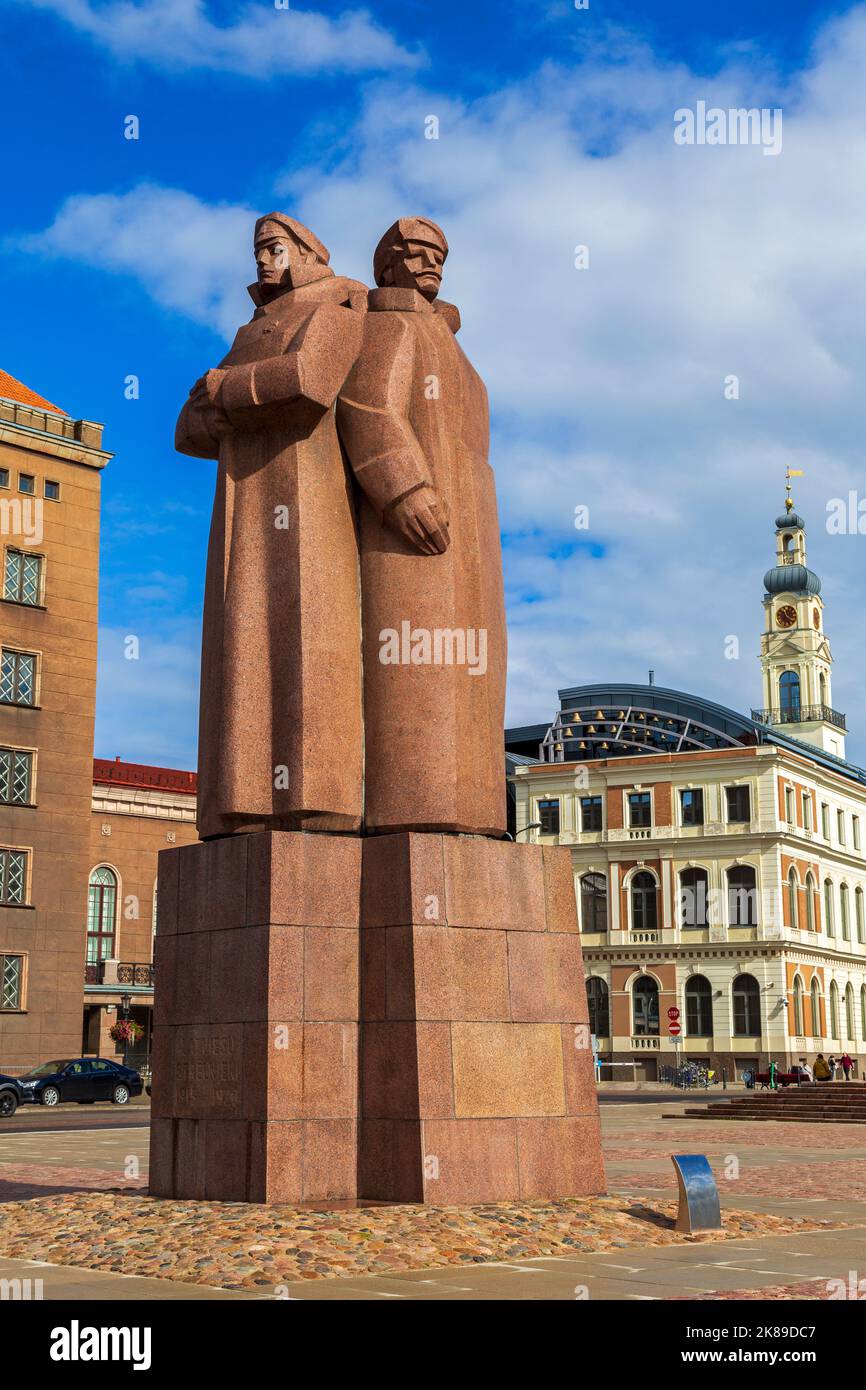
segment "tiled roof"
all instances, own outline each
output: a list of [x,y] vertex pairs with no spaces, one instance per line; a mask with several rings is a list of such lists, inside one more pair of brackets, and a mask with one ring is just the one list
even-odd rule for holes
[[4,398],[23,404],[65,416],[67,412],[42,397],[0,367],[0,398]]
[[180,792],[195,796],[197,789],[197,776],[194,772],[128,763],[117,758],[113,760],[94,759],[93,770],[93,783],[117,785],[138,789]]

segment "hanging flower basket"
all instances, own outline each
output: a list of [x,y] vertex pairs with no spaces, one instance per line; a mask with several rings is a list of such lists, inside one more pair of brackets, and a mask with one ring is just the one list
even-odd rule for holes
[[142,1036],[144,1031],[141,1025],[131,1019],[124,1019],[115,1023],[109,1031],[109,1035],[114,1042],[134,1044]]

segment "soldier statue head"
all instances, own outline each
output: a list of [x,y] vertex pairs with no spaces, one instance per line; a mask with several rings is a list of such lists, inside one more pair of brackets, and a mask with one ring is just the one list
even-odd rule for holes
[[391,287],[414,289],[430,302],[436,299],[441,283],[443,265],[448,253],[448,243],[440,227],[429,219],[418,217],[403,217],[393,224],[381,239],[374,254],[373,267],[376,284],[381,288]]
[[303,224],[283,213],[273,212],[258,219],[255,225],[254,250],[258,270],[257,277],[258,298],[264,303],[289,290],[317,280],[332,273],[328,270],[329,252],[322,242]]

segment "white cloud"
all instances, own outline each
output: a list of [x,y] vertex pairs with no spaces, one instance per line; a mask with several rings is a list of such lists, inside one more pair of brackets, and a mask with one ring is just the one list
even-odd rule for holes
[[[442,294],[462,307],[464,346],[489,384],[494,415],[494,448],[511,604],[510,720],[521,723],[550,716],[558,684],[643,677],[651,665],[659,683],[696,690],[742,709],[762,703],[758,663],[763,571],[773,562],[773,519],[782,505],[784,464],[806,468],[795,494],[810,526],[810,561],[824,579],[828,629],[837,662],[833,701],[858,723],[866,660],[861,641],[865,537],[830,537],[823,526],[827,499],[866,487],[862,442],[866,431],[866,277],[863,266],[866,185],[855,173],[866,164],[866,115],[861,91],[866,52],[866,9],[861,7],[821,31],[811,66],[784,87],[748,53],[710,78],[662,63],[639,45],[568,68],[555,66],[471,104],[391,81],[373,86],[342,166],[291,171],[280,183],[282,203],[326,239],[337,270],[368,278],[372,246],[396,215],[421,211],[443,222],[452,247]],[[208,207],[173,190],[138,190],[120,200],[83,199],[65,207],[42,244],[93,262],[95,244],[111,267],[138,277],[159,301],[229,333],[241,319],[252,212]],[[723,106],[782,106],[785,144],[775,159],[752,147],[678,147],[673,142],[673,112],[700,99]],[[586,503],[602,558],[549,559],[566,541],[587,538],[572,527],[575,504]],[[740,400],[725,401],[722,384],[731,372],[740,378]],[[590,246],[591,269],[573,269],[573,247]],[[730,633],[740,638],[740,661],[726,661],[722,648]],[[424,140],[424,117],[439,115],[440,140]],[[176,208],[190,233],[175,232],[165,209]],[[850,751],[866,756],[863,736]]]
[[144,184],[124,194],[77,195],[65,201],[52,225],[41,234],[20,239],[20,248],[34,254],[48,253],[124,275],[140,282],[157,303],[217,329],[228,339],[252,311],[244,285],[256,275],[251,250],[252,233],[256,212],[236,206],[207,204],[185,191]]
[[348,10],[334,17],[292,6],[280,9],[270,3],[245,4],[232,25],[218,25],[209,17],[203,0],[112,0],[99,4],[86,0],[18,0],[34,8],[55,14],[120,60],[143,62],[174,71],[199,69],[234,73],[259,79],[285,74],[301,75],[382,71],[418,66],[421,56],[404,49],[364,10]]

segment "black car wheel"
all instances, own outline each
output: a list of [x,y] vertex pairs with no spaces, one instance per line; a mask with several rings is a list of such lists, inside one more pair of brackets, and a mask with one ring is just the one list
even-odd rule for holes
[[126,1104],[129,1100],[130,1096],[129,1088],[125,1084],[121,1083],[115,1087],[112,1098],[113,1103],[120,1105]]
[[18,1106],[18,1101],[17,1096],[13,1093],[8,1091],[0,1094],[0,1118],[5,1118],[14,1115]]
[[43,1105],[50,1106],[55,1106],[61,1101],[60,1093],[57,1087],[53,1086],[47,1086],[43,1091],[40,1098]]

